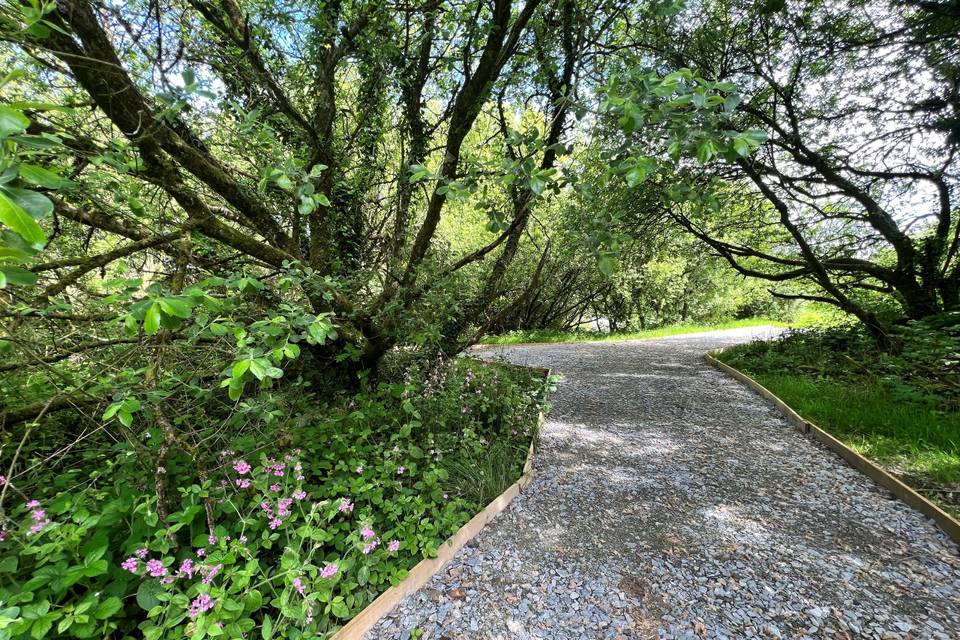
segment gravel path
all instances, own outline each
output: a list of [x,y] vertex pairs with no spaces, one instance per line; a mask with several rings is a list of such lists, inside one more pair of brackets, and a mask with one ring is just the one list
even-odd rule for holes
[[500,639],[645,638],[960,638],[960,558],[957,549],[939,529],[790,425],[765,401],[703,361],[706,350],[748,340],[773,329],[746,329],[631,342],[522,346],[484,351],[485,357],[504,357],[516,363],[551,367],[562,376],[544,432],[533,483],[421,591],[407,598],[368,638]]

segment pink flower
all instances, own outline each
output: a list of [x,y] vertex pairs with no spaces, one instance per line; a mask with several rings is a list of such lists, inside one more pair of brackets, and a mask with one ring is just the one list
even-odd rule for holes
[[224,565],[221,564],[210,566],[204,566],[200,568],[200,572],[202,576],[202,584],[209,584],[220,571]]
[[132,573],[137,573],[138,567],[138,562],[137,558],[133,557],[129,557],[120,565],[123,569]]
[[268,515],[272,513],[272,508],[269,503],[265,502],[261,502],[259,506],[260,506],[261,510],[268,514]]
[[208,538],[209,545],[213,545],[217,544],[217,538],[216,536],[211,534]]
[[444,493],[442,497],[443,497],[444,500],[448,500],[448,494],[446,493]]
[[159,559],[152,559],[146,562],[146,568],[150,576],[155,577],[161,577],[167,574],[167,569]]
[[39,522],[45,519],[46,514],[42,509],[37,509],[31,512],[31,517],[35,522]]
[[275,518],[271,520],[270,521],[268,525],[271,530],[275,530],[276,529],[283,524],[282,520],[278,519],[279,518]]
[[236,479],[235,482],[236,486],[242,489],[248,488],[249,487],[251,483],[249,479]]
[[234,463],[233,467],[236,472],[241,475],[245,475],[251,470],[251,466],[246,462],[242,460],[238,460]]
[[338,571],[338,565],[334,564],[328,564],[324,566],[319,575],[323,578],[328,578],[334,576]]
[[269,490],[275,492],[279,492],[280,490],[280,485],[278,484],[274,484],[270,485]]
[[368,540],[375,536],[375,532],[368,527],[364,527],[360,533],[363,540]]
[[193,618],[197,617],[199,614],[204,613],[214,607],[215,603],[208,594],[201,594],[190,603],[189,616]]
[[354,504],[347,498],[343,498],[339,506],[339,512],[347,513],[352,512],[354,508]]
[[370,553],[378,546],[378,540],[374,540],[369,543],[363,548],[362,553],[366,555]]
[[34,499],[27,502],[25,506],[29,509],[33,509],[40,506],[40,502]]
[[362,465],[356,467],[355,472],[358,474],[362,474],[363,469]]
[[134,555],[136,555],[140,560],[145,559],[148,554],[148,549],[146,548],[141,548],[136,550]]
[[206,555],[206,550],[201,548],[196,550],[196,555],[199,557],[205,557]]
[[301,490],[296,490],[292,495],[293,498],[298,501],[302,500],[307,497],[307,493]]
[[388,551],[391,552],[395,552],[399,550],[400,544],[399,540],[391,540],[388,544]]
[[273,474],[278,477],[283,477],[284,473],[285,465],[283,464],[276,464],[273,469]]
[[289,516],[290,512],[289,508],[293,501],[291,498],[287,498],[279,500],[278,505],[278,511],[277,515],[281,517]]
[[6,485],[8,481],[7,480],[6,476],[2,475],[0,475],[0,486],[2,486]]
[[179,575],[185,575],[189,578],[192,578],[195,571],[192,560],[188,559],[184,559],[182,562],[178,572]]
[[402,475],[405,471],[406,470],[404,466],[400,466],[397,470],[396,472],[398,475]]
[[36,534],[40,532],[43,528],[51,523],[50,519],[46,519],[31,526],[30,530],[30,534]]
[[7,530],[0,528],[0,542],[6,541],[5,540],[7,534]]
[[161,583],[167,585],[171,584],[175,581],[175,577],[172,575],[168,575],[161,579]]
[[297,592],[302,596],[305,594],[304,586],[300,577],[297,577],[292,580],[292,585]]

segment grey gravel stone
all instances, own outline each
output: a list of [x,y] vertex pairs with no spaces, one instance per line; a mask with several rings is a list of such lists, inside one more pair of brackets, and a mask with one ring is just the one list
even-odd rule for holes
[[[439,597],[408,597],[367,635],[367,639],[400,638],[419,628],[424,639],[694,638],[960,638],[960,553],[941,530],[791,426],[763,399],[702,361],[703,352],[775,332],[756,328],[640,341],[521,346],[481,351],[484,357],[552,368],[562,376],[535,460],[536,477],[526,490],[426,586]],[[457,588],[467,595],[462,601],[450,595]]]

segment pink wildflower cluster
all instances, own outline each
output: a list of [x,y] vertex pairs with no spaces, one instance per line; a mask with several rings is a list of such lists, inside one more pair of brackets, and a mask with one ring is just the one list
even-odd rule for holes
[[353,511],[354,507],[354,503],[347,498],[343,498],[339,506],[339,512],[344,513],[349,513]]
[[295,577],[292,581],[292,586],[301,596],[305,596],[305,588],[302,581],[301,577]]
[[333,563],[324,566],[319,575],[323,578],[330,578],[338,572],[338,565]]
[[46,526],[51,524],[51,520],[46,516],[45,510],[41,509],[39,501],[35,500],[31,500],[26,503],[26,507],[31,510],[30,517],[34,524],[30,528],[30,534],[37,534]]
[[216,603],[211,598],[208,594],[199,594],[191,603],[188,614],[189,614],[190,618],[195,618],[202,613],[204,613],[214,607]]
[[388,544],[388,552],[394,553],[398,551],[400,546],[399,540],[393,539]]
[[222,564],[218,564],[214,565],[204,565],[200,567],[199,571],[202,577],[201,583],[205,584],[210,584],[216,575],[222,570],[223,566]]
[[[143,577],[159,578],[161,583],[167,585],[174,583],[179,578],[193,579],[195,574],[200,574],[203,584],[209,584],[222,569],[223,564],[209,565],[198,565],[193,559],[187,558],[182,560],[179,568],[174,572],[159,559],[147,559],[149,551],[145,548],[140,548],[120,564],[121,568],[139,576],[141,572],[141,561],[143,565]],[[197,549],[197,557],[202,557],[206,552],[202,549]]]
[[379,543],[379,540],[375,538],[375,532],[368,527],[364,527],[360,533],[362,540],[367,541],[367,544],[362,548],[362,553],[366,555],[375,550]]

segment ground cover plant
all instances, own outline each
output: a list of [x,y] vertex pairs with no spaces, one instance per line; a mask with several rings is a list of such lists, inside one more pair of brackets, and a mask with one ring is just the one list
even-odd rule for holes
[[784,400],[799,413],[898,476],[925,495],[957,514],[960,510],[960,334],[960,318],[954,313],[906,323],[893,332],[900,346],[895,352],[877,350],[875,341],[861,329],[849,326],[789,332],[773,342],[757,342],[723,351],[718,358],[748,374]]
[[[361,394],[345,394],[322,409],[312,408],[306,395],[291,408],[296,413],[226,435],[207,461],[182,455],[171,458],[166,471],[177,494],[169,497],[164,520],[159,519],[156,496],[151,494],[152,474],[130,442],[103,442],[95,437],[79,452],[38,473],[9,478],[8,515],[2,528],[0,638],[77,637],[237,637],[252,633],[265,638],[323,637],[354,615],[422,558],[434,553],[438,545],[519,477],[536,429],[546,383],[541,373],[523,369],[465,360],[436,363]],[[43,463],[43,450],[29,442],[19,453],[27,468]]]

